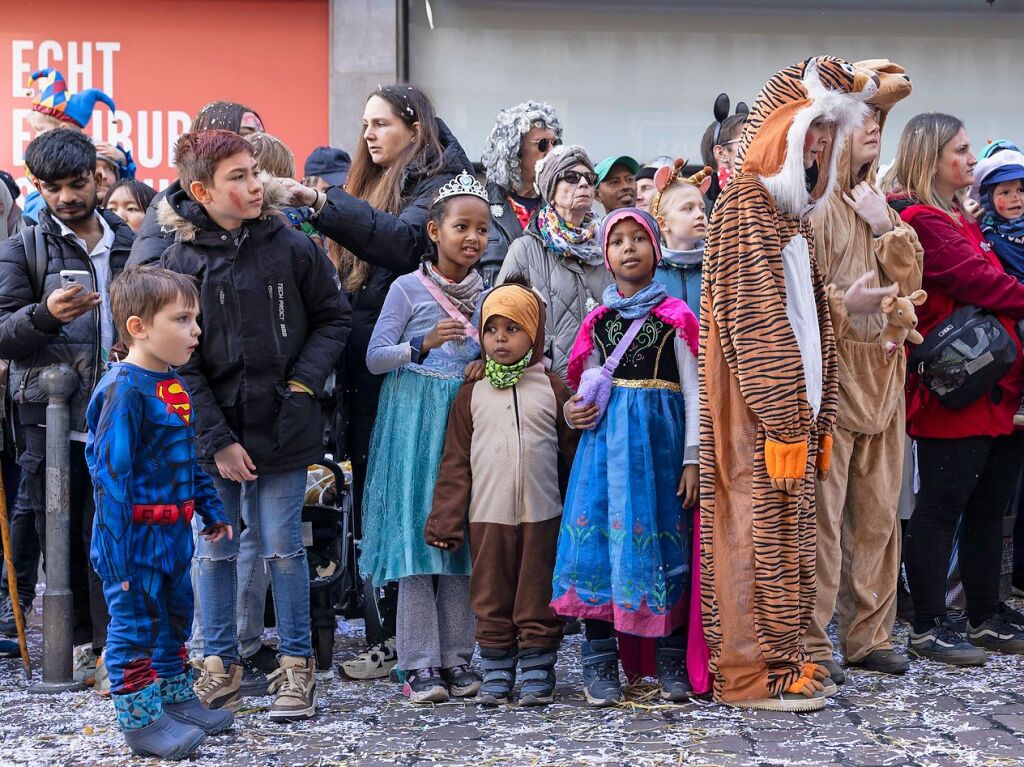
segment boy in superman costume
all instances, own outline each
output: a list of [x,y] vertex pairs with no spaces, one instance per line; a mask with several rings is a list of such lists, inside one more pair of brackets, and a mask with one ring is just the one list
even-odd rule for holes
[[88,437],[84,453],[93,479],[96,509],[90,560],[102,581],[110,615],[106,659],[118,722],[133,753],[169,759],[184,759],[208,735],[229,730],[234,717],[228,710],[208,711],[195,696],[185,662],[184,646],[194,607],[189,569],[194,551],[190,520],[197,513],[205,523],[202,534],[212,541],[232,533],[211,480],[197,463],[191,402],[186,387],[173,368],[187,361],[198,342],[198,291],[192,278],[155,267],[128,268],[109,285],[113,322],[129,351],[123,362],[112,364],[97,386],[87,410]]

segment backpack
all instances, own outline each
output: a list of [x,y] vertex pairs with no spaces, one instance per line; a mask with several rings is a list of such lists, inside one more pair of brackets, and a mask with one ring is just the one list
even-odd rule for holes
[[20,234],[26,255],[26,264],[29,281],[36,301],[42,300],[48,260],[48,254],[44,237],[41,226],[36,224],[20,230]]

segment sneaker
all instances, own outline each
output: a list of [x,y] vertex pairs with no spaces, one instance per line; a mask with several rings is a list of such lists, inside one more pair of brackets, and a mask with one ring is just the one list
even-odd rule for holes
[[760,710],[793,712],[806,712],[822,710],[826,704],[826,697],[820,681],[804,676],[799,676],[780,696],[729,702],[725,704],[734,707]]
[[[17,629],[12,600],[7,595],[3,595],[0,599],[0,634],[8,637],[17,638]],[[27,620],[32,603],[21,603],[23,617]]]
[[967,633],[968,641],[973,645],[997,652],[1009,654],[1024,654],[1024,634],[1009,621],[1005,615],[998,614],[992,616],[975,628],[969,621],[967,627]]
[[856,662],[850,662],[848,665],[868,671],[893,675],[903,675],[909,670],[909,661],[902,655],[890,648],[885,648],[873,651]]
[[911,630],[907,645],[907,652],[909,656],[921,659],[929,659],[957,666],[978,666],[986,664],[987,656],[984,650],[970,643],[964,635],[956,631],[947,623],[936,618],[934,625],[927,630],[919,633]]
[[615,638],[599,640],[584,641],[581,646],[581,663],[585,697],[589,705],[597,707],[605,707],[617,705],[621,700],[622,694],[618,671],[618,657],[617,642]]
[[481,676],[468,665],[463,664],[458,666],[441,670],[441,676],[447,686],[452,697],[471,697],[476,695],[482,683]]
[[232,663],[226,671],[222,659],[217,656],[208,656],[201,662],[194,660],[190,663],[201,671],[200,677],[193,685],[197,697],[208,709],[218,709],[222,708],[236,713],[241,706],[240,688],[243,671],[242,665]]
[[341,663],[338,667],[339,674],[345,678],[352,680],[368,680],[388,677],[397,664],[397,654],[395,638],[392,637],[381,643],[373,645],[365,651],[351,660]]
[[97,660],[93,687],[93,691],[103,697],[109,698],[111,694],[111,685],[109,675],[105,663],[105,649]]
[[403,686],[403,694],[408,697],[411,703],[437,703],[449,701],[449,691],[445,685],[439,669],[433,668],[422,669],[410,670],[405,673],[405,682]]
[[240,688],[240,694],[244,697],[256,697],[268,695],[268,675],[279,668],[276,648],[262,643],[258,651],[251,656],[242,658],[243,673]]
[[316,712],[316,684],[313,659],[281,655],[279,668],[268,676],[269,692],[277,695],[270,711],[270,719],[274,721],[293,721],[312,718]]
[[73,647],[73,681],[92,687],[95,683],[95,679],[99,654],[95,651],[90,642]]

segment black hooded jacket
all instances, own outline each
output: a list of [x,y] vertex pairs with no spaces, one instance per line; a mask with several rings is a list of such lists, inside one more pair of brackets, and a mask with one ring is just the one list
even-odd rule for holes
[[[322,459],[324,453],[321,408],[316,398],[323,395],[324,384],[343,351],[350,328],[350,306],[335,284],[333,266],[307,236],[289,226],[273,207],[280,194],[273,181],[265,187],[262,217],[244,222],[238,239],[214,223],[182,190],[173,191],[160,204],[156,221],[176,238],[160,257],[161,266],[195,277],[200,285],[200,346],[180,372],[190,387],[196,418],[197,446],[201,462],[212,469],[215,452],[235,442],[242,444],[256,465],[256,473],[275,473],[301,468]],[[294,380],[312,390],[317,397],[291,392],[287,383]]]

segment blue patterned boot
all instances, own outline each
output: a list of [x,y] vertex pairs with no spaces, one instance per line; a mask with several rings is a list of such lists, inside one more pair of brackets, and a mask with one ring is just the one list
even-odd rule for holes
[[116,693],[112,695],[118,722],[123,732],[127,744],[133,753],[144,756],[155,756],[162,759],[177,760],[185,758],[197,748],[206,736],[202,730],[182,723],[163,713],[162,704],[158,685],[154,683],[136,693]]
[[157,679],[164,712],[179,722],[199,728],[209,735],[218,735],[228,730],[233,726],[234,715],[230,710],[222,709],[212,710],[205,707],[196,696],[191,683],[190,675],[184,672],[168,679]]

